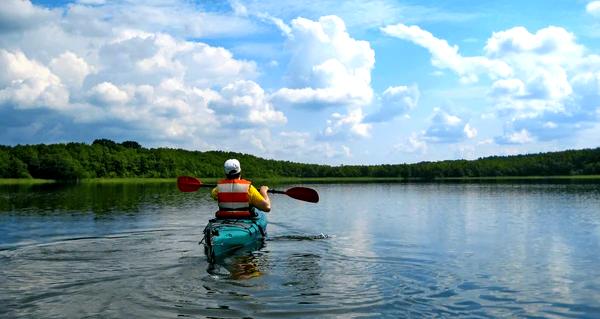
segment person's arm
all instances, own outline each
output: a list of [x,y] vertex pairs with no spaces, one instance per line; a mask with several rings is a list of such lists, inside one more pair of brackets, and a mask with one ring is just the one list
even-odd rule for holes
[[269,199],[268,190],[268,186],[261,186],[259,191],[263,198],[262,205],[263,203],[263,208],[258,208],[266,212],[270,212],[271,208],[270,197]]
[[250,204],[255,207],[265,212],[270,212],[271,206],[270,199],[268,195],[268,186],[261,186],[258,192],[255,187],[251,185],[250,190]]

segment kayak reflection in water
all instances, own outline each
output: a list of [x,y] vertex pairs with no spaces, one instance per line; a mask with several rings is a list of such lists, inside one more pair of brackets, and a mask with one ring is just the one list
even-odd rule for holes
[[235,256],[235,262],[230,265],[233,266],[229,268],[230,276],[231,279],[240,280],[244,280],[253,278],[261,276],[262,274],[253,256]]
[[[265,254],[255,252],[263,248],[265,244],[263,241],[258,241],[254,244],[237,250],[231,254],[210,260],[207,270],[208,273],[212,275],[223,276],[236,280],[246,280],[262,276],[264,268],[266,267]],[[227,270],[225,272],[221,270]]]

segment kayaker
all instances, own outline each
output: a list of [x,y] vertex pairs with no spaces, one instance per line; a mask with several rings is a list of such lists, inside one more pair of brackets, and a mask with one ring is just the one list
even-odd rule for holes
[[227,159],[224,164],[224,170],[226,178],[218,182],[216,187],[212,190],[211,195],[214,199],[218,201],[219,209],[216,214],[216,218],[232,218],[236,219],[251,218],[255,216],[254,207],[264,212],[269,212],[271,208],[270,199],[267,192],[269,188],[266,186],[261,186],[258,190],[247,180],[241,178],[241,167],[240,162],[236,159]]

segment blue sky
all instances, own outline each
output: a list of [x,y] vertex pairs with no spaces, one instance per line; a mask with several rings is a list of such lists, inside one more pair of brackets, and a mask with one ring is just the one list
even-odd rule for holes
[[5,0],[0,2],[0,97],[0,143],[6,145],[78,141],[89,143],[97,138],[109,138],[116,141],[135,140],[148,147],[174,147],[195,150],[230,150],[276,159],[325,164],[376,164],[461,159],[595,147],[600,143],[600,1],[372,1],[142,1],[120,0],[41,1]]

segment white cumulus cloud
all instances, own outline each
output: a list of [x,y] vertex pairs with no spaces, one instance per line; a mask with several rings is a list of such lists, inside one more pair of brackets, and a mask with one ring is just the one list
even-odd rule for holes
[[[483,49],[484,55],[465,57],[460,54],[458,46],[450,46],[446,40],[437,38],[429,32],[418,27],[398,24],[382,28],[383,33],[412,42],[427,49],[432,57],[432,65],[439,68],[453,70],[463,83],[481,79],[483,75],[490,80],[488,90],[491,105],[495,107],[500,118],[508,116],[506,132],[495,140],[499,143],[524,143],[536,140],[556,139],[575,134],[578,127],[584,126],[598,119],[594,112],[598,106],[596,102],[600,96],[598,92],[596,79],[600,69],[600,57],[593,55],[586,55],[587,49],[579,44],[574,34],[561,27],[550,26],[531,32],[522,26],[492,33]],[[427,130],[426,136],[436,139],[442,139],[443,135],[460,136],[458,128],[450,129],[448,125],[434,125]],[[473,135],[473,129],[464,127],[460,129],[468,135]],[[545,124],[550,123],[558,123],[554,128]],[[566,134],[557,134],[562,130]]]
[[523,144],[530,143],[534,141],[534,139],[529,132],[525,129],[521,129],[520,131],[512,132],[510,132],[502,136],[498,137],[495,139],[496,143],[501,144]]
[[107,105],[124,104],[128,102],[129,98],[127,92],[123,91],[113,84],[109,82],[103,82],[91,88],[90,93],[91,101],[98,104],[103,105]]
[[[351,149],[344,145],[338,146],[326,141],[315,141],[309,132],[291,131],[284,131],[274,134],[271,131],[264,129],[254,129],[242,130],[237,138],[243,143],[234,150],[239,151],[249,150],[248,145],[252,145],[256,149],[260,150],[257,155],[262,157],[295,160],[302,158],[304,162],[319,162],[323,157],[327,159],[337,159],[344,160],[352,156]],[[315,154],[319,154],[318,158]],[[254,154],[257,151],[253,150]]]
[[287,42],[287,46],[292,55],[287,76],[288,87],[278,90],[274,95],[275,100],[281,103],[300,104],[321,108],[332,105],[365,105],[371,102],[373,94],[370,84],[371,80],[371,73],[375,60],[374,53],[368,42],[354,39],[348,34],[343,20],[335,16],[324,16],[317,21],[301,18],[293,19]]
[[263,125],[274,125],[285,124],[287,120],[283,113],[275,110],[273,106],[268,100],[264,91],[257,83],[250,81],[238,81],[228,85],[221,89],[219,98],[214,100],[209,104],[218,114],[222,124],[234,126]]
[[488,39],[484,50],[487,56],[495,58],[499,58],[514,59],[515,62],[527,57],[528,54],[536,56],[543,63],[552,63],[567,64],[573,61],[572,58],[580,57],[583,53],[583,47],[577,44],[574,35],[561,27],[550,26],[539,30],[535,33],[530,33],[525,27],[515,27],[504,31],[496,32]]
[[454,143],[473,138],[477,135],[477,130],[471,126],[459,117],[441,109],[436,108],[431,119],[431,124],[424,134],[424,138],[435,143]]
[[0,34],[7,32],[22,31],[43,26],[46,23],[50,20],[60,15],[60,10],[51,10],[35,6],[29,0],[4,0],[0,2]]
[[338,138],[369,137],[372,124],[363,123],[364,116],[361,109],[358,108],[351,111],[347,114],[333,113],[327,123],[326,127],[322,134],[322,138]]
[[586,12],[596,17],[600,17],[600,1],[590,1],[586,6]]
[[492,85],[490,92],[492,96],[501,98],[504,97],[508,97],[512,98],[519,97],[523,97],[525,94],[525,84],[520,79],[516,79],[502,79],[495,81]]
[[47,67],[36,61],[29,59],[22,51],[10,52],[0,48],[0,67],[3,71],[0,74],[0,104],[11,104],[16,108],[48,108],[59,109],[63,108],[68,104],[69,96],[68,92],[58,76],[51,72]]
[[144,30],[154,33],[159,32],[166,32],[181,37],[192,37],[196,38],[241,35],[258,32],[259,27],[250,20],[241,15],[212,12],[205,10],[200,6],[188,1],[146,1],[142,2],[123,0],[113,0],[109,1],[87,1],[71,4],[68,8],[69,14],[77,18],[67,21],[70,30],[78,30],[92,36],[102,30],[97,27],[107,24],[113,28],[125,28]]
[[428,148],[427,143],[423,138],[423,134],[412,133],[406,140],[402,142],[395,145],[394,149],[401,152],[410,154],[414,153],[421,154],[425,154]]
[[[207,147],[218,134],[221,142],[237,142],[232,133],[241,128],[272,127],[285,124],[288,118],[271,103],[269,95],[255,80],[260,75],[255,62],[238,59],[227,49],[197,41],[190,41],[174,36],[171,27],[192,26],[194,19],[209,17],[183,3],[165,6],[154,3],[139,5],[124,1],[74,3],[57,11],[42,8],[25,1],[3,1],[0,5],[0,17],[11,15],[28,20],[41,19],[42,24],[23,25],[14,20],[0,18],[0,31],[4,34],[0,41],[0,105],[5,115],[8,109],[16,110],[10,114],[13,124],[50,120],[55,122],[41,122],[36,134],[44,134],[43,129],[52,129],[62,141],[74,135],[96,137],[100,134],[114,135],[125,134],[130,138],[170,145],[186,145],[190,147]],[[44,117],[34,118],[17,110],[34,108]],[[153,22],[164,26],[169,22],[170,33],[157,32]],[[137,22],[131,23],[133,17]]]
[[80,89],[86,77],[93,72],[93,68],[82,58],[69,51],[67,51],[59,56],[51,60],[49,66],[53,73],[59,77],[64,84],[73,89]]
[[430,53],[432,57],[432,64],[437,67],[444,69],[450,69],[458,74],[463,82],[474,82],[478,81],[481,74],[489,75],[491,78],[511,76],[512,72],[510,66],[502,61],[491,59],[484,57],[464,57],[459,54],[459,49],[457,45],[452,46],[445,40],[436,37],[428,31],[424,30],[417,26],[409,26],[402,24],[397,24],[384,27],[380,30],[391,36],[410,41],[427,49]]
[[474,128],[468,123],[464,125],[463,131],[465,134],[466,138],[471,139],[475,138],[477,135],[477,130]]
[[[526,109],[529,104],[531,109],[541,111],[558,109],[573,92],[569,78],[569,73],[575,69],[582,59],[584,51],[583,47],[576,43],[574,35],[559,27],[549,27],[538,30],[535,34],[522,27],[517,27],[504,31],[494,33],[488,40],[484,49],[488,57],[502,60],[511,65],[514,71],[514,76],[497,81],[492,88],[492,94],[501,99],[508,97],[513,98],[526,99],[530,102],[514,104],[524,106],[517,109]],[[539,104],[546,104],[544,108],[540,109]]]
[[382,122],[389,121],[400,115],[406,114],[409,111],[417,106],[419,100],[420,94],[419,88],[415,85],[413,86],[402,86],[388,87],[383,93],[381,99],[381,107],[377,112],[370,114],[365,118],[365,122]]

